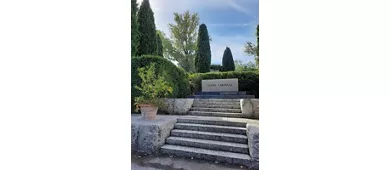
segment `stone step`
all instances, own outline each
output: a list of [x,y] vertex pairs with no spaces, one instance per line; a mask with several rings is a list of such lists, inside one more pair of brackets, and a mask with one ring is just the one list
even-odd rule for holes
[[241,113],[241,109],[234,109],[218,108],[207,108],[197,107],[193,107],[189,110],[192,111],[199,111],[214,112],[219,112],[234,113]]
[[247,116],[241,113],[234,113],[218,112],[212,112],[196,111],[190,111],[189,110],[188,115],[203,116],[207,116],[224,117],[229,117],[240,118],[244,118]]
[[248,99],[255,98],[255,95],[192,95],[194,96],[189,96],[189,98],[202,99]]
[[223,120],[208,119],[202,118],[190,118],[180,117],[178,118],[177,119],[177,123],[188,123],[201,124],[212,125],[227,126],[242,127],[246,128],[246,124],[248,123],[242,122],[231,121]]
[[221,162],[227,163],[244,165],[248,165],[251,158],[248,154],[237,153],[222,151],[218,151],[206,149],[191,147],[182,146],[166,144],[162,146],[160,151],[165,154],[186,157],[193,157],[195,158]]
[[236,105],[240,106],[240,102],[228,101],[230,102],[216,101],[194,101],[193,104],[193,106],[196,105],[194,106],[199,105],[234,105],[238,106]]
[[201,104],[197,103],[195,103],[191,106],[195,107],[208,108],[220,108],[235,109],[241,109],[240,103],[234,104],[213,104],[205,103]]
[[246,128],[240,127],[227,126],[211,125],[198,124],[188,123],[176,123],[174,126],[175,129],[192,130],[197,131],[216,132],[228,133],[237,134],[246,134]]
[[237,153],[241,153],[248,154],[249,152],[248,144],[235,143],[231,142],[227,142],[211,140],[199,139],[191,138],[177,137],[171,136],[166,139],[166,143],[168,144],[175,145],[186,146],[200,148],[208,149],[212,150],[225,151]]
[[171,132],[171,136],[183,137],[192,138],[202,139],[213,140],[229,142],[234,142],[238,143],[247,144],[247,136],[245,135],[234,134],[226,133],[220,133],[199,131],[185,130],[177,129],[173,129]]
[[195,99],[194,102],[200,102],[198,101],[205,102],[240,102],[241,99]]
[[245,91],[223,91],[219,92],[196,92],[195,95],[247,95],[247,92]]

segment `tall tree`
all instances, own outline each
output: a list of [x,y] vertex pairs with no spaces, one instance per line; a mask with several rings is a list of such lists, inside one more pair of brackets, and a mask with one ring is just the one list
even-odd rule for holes
[[156,42],[157,40],[157,51],[156,49],[157,56],[159,56],[163,57],[163,48],[162,41],[159,35],[158,34],[156,35],[157,39]]
[[233,56],[229,47],[226,47],[226,48],[223,55],[222,62],[223,71],[233,71],[235,70],[235,66],[233,58]]
[[235,71],[253,71],[257,69],[257,68],[256,64],[251,61],[250,61],[246,63],[242,62],[244,61],[238,60],[234,60],[235,67]]
[[139,36],[140,40],[139,39],[138,55],[155,55],[156,53],[157,48],[156,29],[155,25],[154,14],[150,6],[149,0],[143,0],[138,13],[139,32]]
[[178,65],[188,72],[195,72],[195,55],[196,47],[197,33],[196,29],[199,24],[199,17],[197,13],[192,14],[188,11],[182,14],[174,13],[174,18],[175,24],[169,24],[169,28],[171,33],[172,43],[174,49],[172,57],[178,62]]
[[172,56],[174,52],[174,47],[173,49],[172,41],[168,38],[166,37],[165,33],[159,30],[156,30],[157,34],[160,38],[161,42],[162,40],[162,45],[163,57],[169,60],[174,60],[174,58]]
[[259,25],[257,25],[257,29],[256,33],[257,39],[256,45],[252,44],[254,43],[248,42],[245,44],[245,48],[244,52],[249,55],[251,55],[255,57],[255,59],[257,67],[258,67],[259,60],[258,56],[259,58]]
[[207,27],[205,24],[201,24],[199,27],[198,37],[197,42],[197,47],[195,59],[195,64],[196,72],[201,73],[211,72],[210,71],[211,59],[210,40],[208,32]]
[[138,47],[139,43],[139,37],[138,24],[137,17],[138,5],[136,0],[131,0],[131,52],[132,56],[136,56],[137,54]]

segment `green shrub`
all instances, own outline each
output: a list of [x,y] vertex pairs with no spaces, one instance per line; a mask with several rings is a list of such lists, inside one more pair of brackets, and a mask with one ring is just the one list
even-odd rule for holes
[[[164,77],[160,75],[157,75],[155,71],[155,63],[153,63],[148,66],[139,68],[138,69],[140,79],[141,77],[142,83],[141,81],[141,86],[135,86],[135,88],[141,92],[141,96],[135,98],[135,103],[136,105],[143,104],[150,104],[154,105],[160,108],[163,104],[161,99],[166,97],[167,96],[171,93],[172,93],[172,89],[164,79]],[[138,111],[138,108],[135,110]]]
[[222,72],[202,73],[198,73],[190,75],[190,79],[191,89],[192,93],[199,92],[201,91],[201,82],[202,80],[215,79],[221,79],[238,78],[238,81],[239,91],[247,91],[249,95],[250,94],[256,96],[256,98],[258,97],[259,89],[259,74],[256,70],[256,72],[252,71],[233,71],[229,72]]
[[189,82],[189,78],[188,80],[189,75],[183,69],[179,68],[171,62],[161,57],[157,56],[144,55],[139,57],[133,57],[131,60],[131,89],[132,111],[136,110],[135,109],[135,98],[141,96],[142,94],[140,90],[135,88],[137,86],[141,86],[142,79],[139,76],[138,68],[145,67],[151,65],[152,63],[156,63],[155,68],[155,72],[158,76],[162,76],[164,79],[172,89],[172,93],[166,97],[173,98],[183,98],[187,97],[190,93]]

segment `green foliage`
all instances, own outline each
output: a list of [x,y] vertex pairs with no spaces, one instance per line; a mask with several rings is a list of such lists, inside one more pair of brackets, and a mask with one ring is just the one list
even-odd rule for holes
[[139,33],[139,38],[138,55],[155,55],[156,53],[157,45],[155,21],[154,18],[154,14],[150,6],[149,0],[143,0],[138,13]]
[[222,70],[222,66],[217,64],[211,64],[210,67],[211,70],[221,71]]
[[167,81],[165,81],[163,76],[159,75],[156,74],[155,69],[155,63],[151,63],[149,66],[138,68],[138,74],[141,79],[141,84],[140,86],[136,85],[135,88],[141,92],[141,96],[135,97],[135,103],[136,105],[141,104],[152,104],[158,107],[162,107],[162,103],[161,98],[163,98],[167,96],[172,93],[172,89],[169,85]]
[[[155,74],[164,78],[167,83],[172,89],[172,93],[166,96],[172,98],[182,98],[187,97],[190,93],[188,75],[183,69],[179,68],[169,61],[168,60],[158,56],[145,55],[138,57],[133,57],[131,60],[131,89],[132,103],[134,104],[136,97],[142,96],[142,92],[135,86],[141,86],[142,80],[140,76],[139,77],[139,72],[138,68],[149,66],[152,63],[156,63],[155,68]],[[132,110],[135,111],[135,105],[132,105]]]
[[160,38],[162,42],[162,45],[163,57],[171,61],[175,59],[172,57],[172,53],[173,55],[175,50],[173,47],[172,42],[169,38],[166,37],[165,33],[159,30],[157,30],[157,34]]
[[175,24],[169,24],[169,28],[171,33],[172,43],[174,49],[170,55],[175,61],[177,61],[179,66],[188,72],[195,72],[195,55],[196,47],[197,33],[196,29],[199,24],[199,17],[197,13],[192,14],[187,10],[184,14],[174,13],[174,18]]
[[[259,55],[259,25],[257,25],[257,30],[256,34],[257,38],[257,51],[256,49],[257,58]],[[258,60],[256,60],[256,61],[258,65]]]
[[139,43],[139,35],[138,26],[137,17],[138,5],[136,0],[131,0],[131,52],[132,56],[137,56],[137,52]]
[[234,61],[235,65],[236,71],[256,71],[257,69],[256,63],[255,65],[252,61],[251,63],[251,61],[247,63],[244,63],[240,60],[236,60]]
[[199,27],[198,38],[197,43],[197,47],[195,61],[196,72],[199,73],[203,73],[210,72],[211,57],[210,42],[210,38],[209,37],[207,28],[205,24],[201,24]]
[[157,52],[156,50],[157,56],[159,56],[163,57],[163,48],[162,41],[159,35],[157,33]]
[[250,42],[246,42],[244,52],[247,54],[255,57],[256,65],[258,69],[259,63],[259,25],[257,25],[257,29],[256,33],[257,39],[256,45]]
[[222,71],[233,71],[235,70],[234,59],[233,61],[233,56],[229,47],[226,47],[226,48],[223,55],[222,61],[222,65],[223,69]]
[[201,91],[201,82],[202,80],[215,79],[223,79],[234,78],[238,78],[239,86],[239,91],[247,91],[248,93],[249,94],[254,95],[258,98],[259,90],[259,75],[258,71],[232,71],[230,72],[220,72],[202,73],[198,73],[190,75],[190,81],[192,93],[199,92]]

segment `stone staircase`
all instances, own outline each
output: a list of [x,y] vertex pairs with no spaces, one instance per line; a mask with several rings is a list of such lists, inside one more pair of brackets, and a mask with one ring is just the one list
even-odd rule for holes
[[255,98],[255,96],[253,95],[248,95],[246,91],[228,91],[226,92],[196,92],[193,96],[189,96],[189,98],[202,99],[238,99],[251,98]]
[[184,117],[178,118],[173,130],[171,132],[164,145],[162,146],[160,151],[165,154],[209,160],[213,161],[237,164],[246,165],[252,160],[249,154],[248,139],[246,133],[246,123],[242,122],[237,122],[220,119],[218,120],[206,118],[192,117],[194,118],[188,117]]
[[201,116],[225,117],[229,117],[242,118],[246,117],[241,111],[240,103],[240,99],[195,99],[191,109],[189,110],[188,115]]

